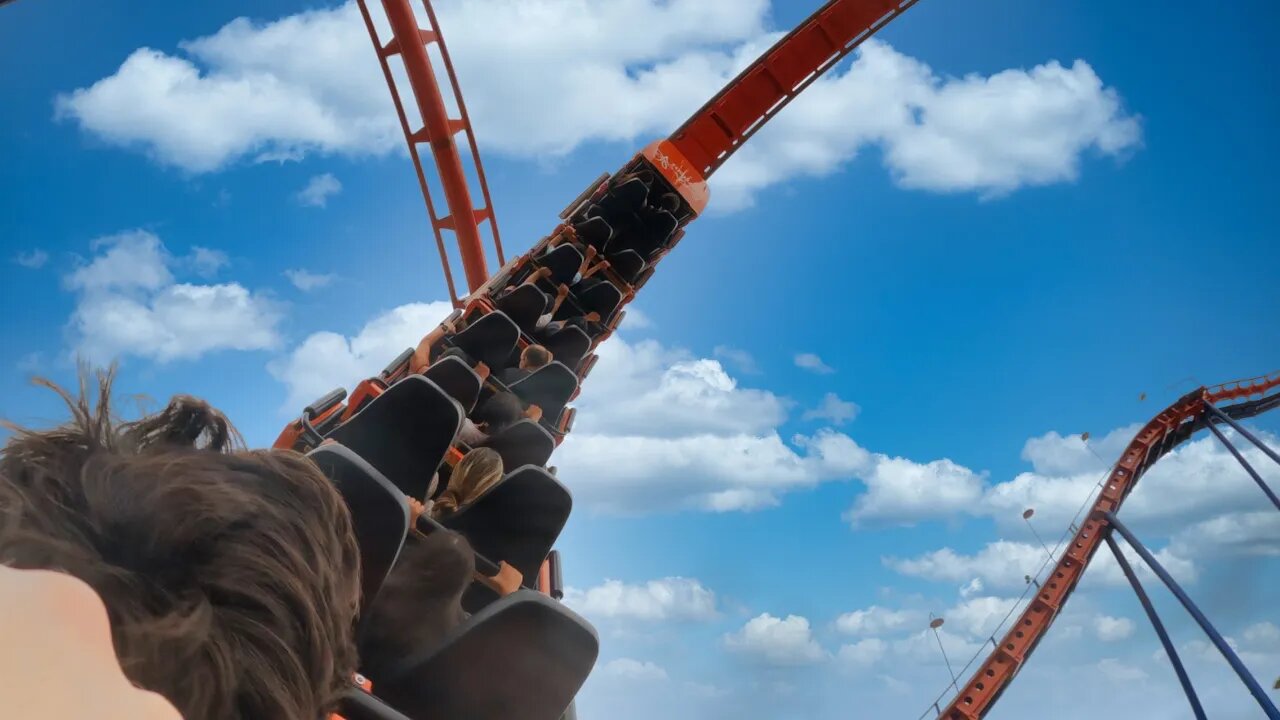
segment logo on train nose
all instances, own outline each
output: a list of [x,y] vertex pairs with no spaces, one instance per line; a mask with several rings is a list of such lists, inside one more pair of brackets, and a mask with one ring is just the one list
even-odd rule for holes
[[655,149],[653,155],[653,159],[663,170],[670,171],[679,185],[688,185],[692,182],[692,178],[687,168],[681,163],[672,159],[671,157],[659,149]]

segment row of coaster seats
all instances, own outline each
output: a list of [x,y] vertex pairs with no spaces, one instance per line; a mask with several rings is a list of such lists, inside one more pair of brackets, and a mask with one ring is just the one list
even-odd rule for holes
[[[604,186],[573,218],[499,276],[490,288],[449,320],[453,331],[427,336],[425,353],[408,350],[377,377],[363,382],[344,409],[341,395],[332,395],[306,409],[295,434],[304,447],[322,437],[338,443],[319,446],[310,456],[338,483],[352,508],[362,549],[366,601],[375,596],[408,530],[408,512],[402,496],[423,497],[434,469],[462,457],[455,438],[463,417],[487,394],[508,390],[543,412],[540,420],[522,420],[490,438],[486,444],[499,452],[510,472],[500,484],[444,524],[471,539],[482,569],[504,561],[517,568],[531,586],[572,508],[569,492],[542,466],[572,423],[572,409],[565,408],[594,364],[592,350],[612,333],[626,313],[622,309],[681,236],[666,193],[649,202],[654,178],[634,176]],[[590,625],[542,594],[525,589],[504,597],[468,595],[468,605],[481,608],[444,647],[421,657],[406,658],[400,672],[378,681],[377,694],[412,716],[448,718],[559,717],[587,676],[598,652],[598,641]],[[546,305],[546,292],[576,280],[556,319],[598,313],[600,321],[533,337]],[[523,348],[536,341],[549,348],[557,361],[506,387],[490,375],[489,368],[513,366]],[[349,719],[396,717],[394,711],[357,690],[343,709]],[[604,280],[583,283],[577,272],[592,255],[606,258],[595,270]],[[553,267],[541,290],[520,283],[539,267]],[[413,357],[438,357],[453,348],[464,357],[447,357],[415,369]],[[494,667],[494,652],[511,664]],[[497,689],[491,678],[505,678]]]
[[[598,639],[591,625],[553,599],[535,590],[523,589],[496,599],[476,611],[438,647],[426,648],[403,659],[393,672],[374,679],[374,696],[354,690],[343,704],[342,713],[347,720],[398,718],[469,718],[491,720],[516,717],[544,720],[559,718],[587,677],[598,655]],[[332,479],[348,503],[362,556],[362,606],[367,607],[395,562],[410,527],[410,515],[402,492],[352,449],[337,443],[326,443],[308,455]],[[486,538],[488,545],[476,547],[481,572],[510,545],[525,547],[523,555],[512,560],[535,576],[543,559],[527,549],[531,537],[549,532],[568,515],[568,496],[550,476],[539,476],[533,467],[520,468],[470,507],[442,524],[469,537]],[[511,523],[513,507],[535,519]],[[432,522],[423,515],[417,523],[433,532]]]

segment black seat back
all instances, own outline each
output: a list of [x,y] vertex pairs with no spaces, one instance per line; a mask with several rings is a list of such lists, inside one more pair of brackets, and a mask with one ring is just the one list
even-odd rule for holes
[[310,452],[307,456],[335,485],[348,505],[360,554],[361,568],[361,617],[373,601],[399,554],[409,528],[409,510],[403,494],[374,468],[348,448],[336,443],[328,443]]
[[581,266],[584,258],[581,252],[574,246],[566,243],[558,246],[549,252],[534,261],[537,266],[551,269],[550,279],[555,285],[571,282]]
[[531,587],[535,584],[543,561],[551,550],[572,511],[572,498],[568,490],[542,466],[525,465],[510,472],[478,499],[455,514],[441,519],[441,524],[466,536],[475,551],[495,561],[505,561],[523,575],[525,584]]
[[639,253],[631,249],[627,249],[608,255],[608,260],[620,277],[628,283],[633,283],[640,274],[646,268],[646,263]]
[[475,360],[483,362],[492,368],[499,368],[515,347],[520,337],[519,327],[507,316],[500,311],[489,313],[474,321],[466,328],[455,335],[452,340],[453,344]]
[[615,217],[624,217],[637,210],[645,204],[648,195],[649,189],[640,178],[630,178],[609,189],[599,202],[605,218],[612,224]]
[[504,313],[524,332],[530,332],[535,326],[537,321],[547,310],[549,299],[545,293],[533,284],[523,284],[503,295],[495,301],[495,306]]
[[591,341],[584,331],[577,327],[567,326],[556,332],[544,335],[542,344],[551,352],[554,360],[562,363],[572,370],[576,370],[582,359],[590,350]]
[[545,466],[555,448],[554,438],[534,420],[523,419],[505,428],[488,439],[483,445],[496,451],[502,458],[504,468],[516,468],[526,465]]
[[576,294],[579,306],[588,312],[594,311],[599,313],[602,319],[607,320],[622,301],[622,294],[620,290],[607,280],[603,280]]
[[501,599],[475,614],[447,639],[442,647],[419,656],[408,658],[396,671],[376,680],[379,696],[411,717],[450,720],[559,720],[587,678],[598,656],[599,640],[591,625],[556,601],[534,591],[523,590]]
[[544,420],[555,421],[577,388],[577,378],[567,366],[557,361],[553,361],[524,378],[510,385],[509,389],[526,403],[537,405],[541,408]]
[[586,218],[574,225],[575,231],[579,239],[587,245],[602,250],[610,242],[614,232],[608,221],[599,214],[600,210],[599,206],[593,205],[588,209]]
[[434,363],[423,371],[422,375],[435,384],[458,403],[465,414],[469,414],[474,408],[482,387],[482,379],[459,357],[444,357]]
[[433,382],[420,375],[411,375],[393,385],[344,423],[333,430],[328,437],[348,447],[394,484],[403,494],[422,500],[435,472],[453,442],[464,416],[460,405]]

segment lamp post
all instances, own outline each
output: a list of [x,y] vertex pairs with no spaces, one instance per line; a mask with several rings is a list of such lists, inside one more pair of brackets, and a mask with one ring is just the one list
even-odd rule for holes
[[952,681],[951,686],[957,688],[957,680],[939,635],[938,630],[944,623],[944,618],[940,617],[935,617],[931,612],[929,626],[935,636],[937,642]]
[[1028,508],[1022,513],[1022,517],[1030,530],[1047,554],[1051,562],[1056,562],[1056,559],[1045,543],[1034,528],[1030,521],[1035,512],[1034,508]]

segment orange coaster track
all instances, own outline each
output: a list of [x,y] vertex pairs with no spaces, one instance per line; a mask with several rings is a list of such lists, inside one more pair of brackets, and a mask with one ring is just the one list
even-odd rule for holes
[[969,720],[984,717],[1013,679],[1047,632],[1076,586],[1110,528],[1102,514],[1117,512],[1145,472],[1167,453],[1190,438],[1195,431],[1205,428],[1208,405],[1235,400],[1247,400],[1240,404],[1219,408],[1224,414],[1237,419],[1256,415],[1280,405],[1280,394],[1266,395],[1280,385],[1280,373],[1208,388],[1200,388],[1182,397],[1151,419],[1135,436],[1109,474],[1084,524],[1075,533],[1046,581],[975,674],[965,683],[939,717],[949,720]]

